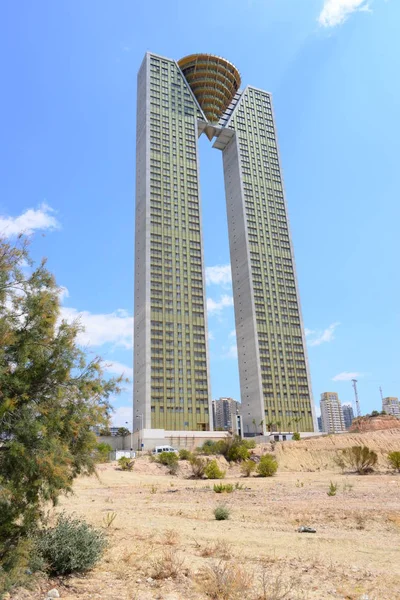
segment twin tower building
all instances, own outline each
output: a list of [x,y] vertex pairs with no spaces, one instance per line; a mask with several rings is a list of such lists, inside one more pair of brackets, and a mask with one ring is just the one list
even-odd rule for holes
[[205,133],[215,149],[222,152],[230,251],[244,433],[269,429],[317,431],[294,260],[277,143],[271,94],[249,85],[242,90],[239,71],[226,59],[206,54],[191,55],[177,61],[147,52],[138,74],[136,173],[135,296],[134,327],[134,429],[197,430],[213,430],[210,378],[199,178],[198,137]]

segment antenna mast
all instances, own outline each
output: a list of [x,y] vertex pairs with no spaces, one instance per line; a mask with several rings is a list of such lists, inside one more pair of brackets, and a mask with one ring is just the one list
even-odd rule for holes
[[356,379],[352,379],[352,384],[354,389],[357,417],[361,417],[361,413],[358,395],[357,386],[357,381]]
[[379,388],[382,402],[383,402],[383,396],[382,387]]

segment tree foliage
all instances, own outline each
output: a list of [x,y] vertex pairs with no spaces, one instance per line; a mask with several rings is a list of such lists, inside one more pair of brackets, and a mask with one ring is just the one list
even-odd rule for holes
[[29,256],[27,240],[20,236],[15,245],[0,239],[0,549],[0,558],[37,524],[40,519],[43,504],[48,501],[55,503],[61,492],[70,490],[74,478],[83,473],[91,473],[95,470],[96,438],[91,428],[96,425],[106,425],[110,409],[109,400],[111,394],[118,393],[120,379],[104,379],[101,360],[97,357],[88,362],[84,353],[77,343],[77,337],[82,328],[78,321],[70,324],[60,319],[60,290],[53,275],[47,270],[45,260],[35,267]]

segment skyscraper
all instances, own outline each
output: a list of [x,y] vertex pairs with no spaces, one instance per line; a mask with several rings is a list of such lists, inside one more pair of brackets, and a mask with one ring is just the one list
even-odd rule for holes
[[351,426],[354,416],[353,408],[351,404],[343,404],[342,407],[344,422],[346,430],[347,428],[348,430]]
[[147,53],[138,74],[135,274],[135,367],[134,376],[135,428],[212,429],[211,406],[199,182],[198,136],[205,133],[215,148],[223,151],[223,158],[244,432],[253,431],[253,423],[280,422],[282,430],[297,418],[300,430],[315,430],[316,426],[299,298],[270,93],[248,86],[241,91],[239,71],[225,59],[205,54],[192,55],[177,61]]
[[339,433],[346,430],[344,419],[341,403],[337,393],[331,392],[325,392],[321,394],[320,404],[322,424],[322,431],[329,433]]
[[232,430],[234,422],[234,416],[240,414],[241,410],[241,404],[233,399],[225,397],[222,397],[217,400],[213,400],[212,404],[213,410],[213,416],[214,428],[217,430]]
[[397,417],[400,418],[400,403],[398,398],[396,397],[385,397],[382,401],[382,410],[386,412],[388,415],[392,415]]

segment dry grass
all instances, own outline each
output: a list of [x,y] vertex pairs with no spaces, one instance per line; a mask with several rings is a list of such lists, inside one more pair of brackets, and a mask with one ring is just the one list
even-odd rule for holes
[[197,577],[199,582],[201,581],[202,588],[209,598],[216,600],[242,600],[251,598],[252,588],[252,574],[241,565],[235,562],[222,561],[209,565],[200,570]]
[[227,540],[219,539],[212,543],[210,543],[201,548],[200,555],[205,558],[211,558],[209,557],[224,559],[222,560],[227,560],[232,557],[232,553],[230,545]]
[[269,565],[264,562],[261,568],[261,572],[258,578],[258,582],[261,590],[259,595],[257,595],[257,600],[288,600],[294,598],[294,594],[300,583],[300,578],[296,576],[287,576],[284,569],[280,569],[277,573],[273,573]]
[[185,563],[184,558],[171,549],[165,549],[162,554],[154,558],[151,563],[150,570],[150,575],[153,579],[160,580],[164,580],[169,578],[176,579],[179,577],[188,573],[187,569],[185,567]]

